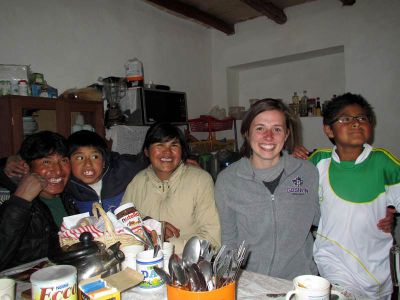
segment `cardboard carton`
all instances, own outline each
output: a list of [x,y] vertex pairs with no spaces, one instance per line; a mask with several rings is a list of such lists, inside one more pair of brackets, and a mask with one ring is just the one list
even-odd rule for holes
[[143,275],[132,269],[128,267],[124,270],[105,278],[101,278],[100,275],[79,282],[79,299],[84,300],[111,300],[109,299],[117,300],[121,299],[120,293],[124,291],[137,285],[144,280]]

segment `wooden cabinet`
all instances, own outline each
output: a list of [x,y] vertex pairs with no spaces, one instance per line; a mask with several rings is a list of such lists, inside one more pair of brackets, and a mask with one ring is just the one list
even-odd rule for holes
[[[51,111],[55,116],[53,123],[49,129],[59,133],[66,137],[70,136],[71,130],[71,114],[78,113],[84,114],[85,122],[93,126],[98,134],[104,137],[105,133],[104,122],[103,102],[88,101],[80,100],[66,100],[37,97],[23,96],[4,96],[0,98],[0,126],[1,130],[0,137],[0,158],[14,154],[18,151],[21,144],[24,138],[23,127],[23,115],[24,111],[28,110]],[[43,129],[39,125],[39,130]]]

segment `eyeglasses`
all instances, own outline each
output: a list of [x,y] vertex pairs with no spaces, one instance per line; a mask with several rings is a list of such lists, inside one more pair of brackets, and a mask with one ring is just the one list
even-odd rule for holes
[[360,123],[368,123],[370,122],[370,118],[368,116],[364,115],[360,115],[358,116],[343,116],[339,117],[332,122],[331,124],[338,122],[342,124],[347,124],[357,121]]

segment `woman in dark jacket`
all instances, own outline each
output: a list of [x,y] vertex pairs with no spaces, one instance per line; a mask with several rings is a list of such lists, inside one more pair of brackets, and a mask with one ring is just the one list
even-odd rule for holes
[[8,268],[50,255],[59,249],[58,234],[58,229],[63,217],[72,212],[64,203],[61,196],[70,174],[70,165],[68,157],[68,151],[65,138],[56,133],[48,131],[42,131],[26,138],[22,144],[20,151],[21,158],[29,165],[30,173],[24,176],[16,188],[6,175],[0,171],[0,184],[14,192],[10,199],[0,206],[0,270]]

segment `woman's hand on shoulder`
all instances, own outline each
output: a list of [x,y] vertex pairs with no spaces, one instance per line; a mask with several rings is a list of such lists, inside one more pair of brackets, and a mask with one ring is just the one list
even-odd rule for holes
[[22,177],[27,174],[28,174],[29,170],[29,166],[24,160],[23,161],[19,155],[14,155],[9,157],[8,156],[6,164],[4,168],[4,172],[9,178],[14,177]]
[[386,233],[390,233],[393,231],[394,225],[394,215],[396,212],[397,211],[393,208],[388,207],[386,211],[386,217],[378,221],[377,227],[382,231]]
[[187,159],[186,162],[186,164],[196,167],[201,168],[201,167],[197,161],[193,159]]
[[293,151],[291,155],[296,158],[307,160],[308,157],[310,152],[304,146],[300,145],[296,146],[295,146]]

